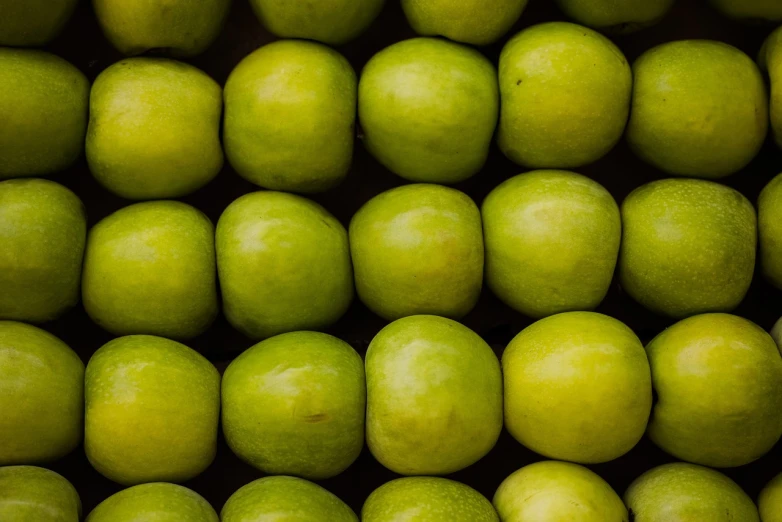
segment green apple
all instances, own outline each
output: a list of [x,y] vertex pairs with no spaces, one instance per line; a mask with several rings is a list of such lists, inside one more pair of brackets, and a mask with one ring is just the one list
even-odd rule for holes
[[768,126],[768,99],[763,78],[758,68],[749,57],[739,50],[722,42],[703,40],[684,40],[662,44],[647,51],[633,63],[634,83],[632,107],[626,135],[631,148],[644,161],[669,174],[690,177],[721,178],[741,170],[755,157],[764,142]]
[[567,312],[543,319],[526,328],[509,343],[502,356],[505,393],[505,424],[511,435],[528,448],[547,457],[588,464],[606,462],[622,456],[636,445],[645,432],[652,404],[652,390],[650,368],[643,345],[631,329],[616,319],[593,312]]
[[336,322],[347,310],[353,298],[353,277],[347,233],[341,223],[321,206],[305,198],[280,192],[265,191],[244,195],[228,206],[218,221],[216,234],[217,260],[225,315],[231,324],[250,338],[259,339],[297,330],[319,330]]
[[214,237],[214,227],[208,218],[194,207],[175,201],[155,201],[136,204],[123,208],[100,221],[90,230],[85,256],[82,285],[84,306],[93,321],[116,335],[147,334],[184,339],[197,336],[208,328],[218,313]]
[[567,16],[584,25],[610,33],[619,34],[630,33],[658,23],[669,11],[676,0],[556,0],[557,5]]
[[494,497],[493,502],[503,522],[551,521],[604,522],[629,522],[629,515],[621,499],[611,487],[598,475],[586,468],[576,464],[556,461],[543,461],[525,466],[512,474],[501,483]]
[[314,2],[292,2],[288,0],[250,0],[250,4],[263,25],[272,33],[283,38],[290,38],[316,40],[332,45],[341,45],[355,38],[366,30],[379,14],[386,0],[318,0]]
[[384,192],[367,202],[352,218],[349,229],[351,251],[358,295],[365,305],[385,319],[392,320],[411,315],[426,314],[440,315],[456,319],[463,317],[474,307],[480,295],[483,276],[484,247],[480,212],[474,202],[465,194],[457,190],[437,185],[415,184],[400,187]]
[[645,307],[657,313],[679,318],[705,312],[730,311],[742,301],[751,283],[754,271],[757,239],[757,219],[752,204],[736,190],[713,182],[689,179],[667,179],[646,184],[633,191],[621,205],[623,232],[619,261],[619,276],[624,290]]
[[0,19],[0,46],[32,47],[45,45],[58,36],[71,17],[79,0],[0,0],[0,11],[3,15]]
[[114,47],[125,55],[136,55],[151,51],[162,51],[174,56],[187,57],[198,55],[211,45],[221,31],[232,0],[165,0],[164,2],[152,0],[92,0],[92,5],[98,22],[104,34]]
[[442,475],[458,471],[478,461],[493,448],[502,429],[502,379],[499,361],[489,346],[477,334],[457,322],[441,317],[420,315],[400,319],[383,328],[372,340],[366,354],[367,400],[367,441],[370,451],[379,462],[396,473],[407,475]]
[[220,374],[209,361],[193,350],[177,342],[155,336],[135,335],[114,339],[95,352],[87,366],[85,378],[85,453],[94,468],[109,479],[124,485],[161,481],[181,482],[195,477],[208,467],[216,453],[220,403]]
[[222,384],[222,426],[228,446],[243,460],[270,475],[294,475],[312,479],[324,479],[338,475],[355,461],[363,448],[366,386],[362,359],[350,345],[332,336],[316,332],[291,332],[265,340],[244,352],[229,365],[225,372]]
[[762,490],[758,500],[758,504],[760,515],[762,522],[782,522],[782,473],[772,479]]
[[754,21],[782,21],[782,4],[777,0],[711,0],[711,4],[723,14],[732,18]]
[[359,85],[358,112],[365,146],[374,157],[391,171],[408,180],[437,183],[455,183],[471,177],[481,169],[487,159],[498,116],[499,96],[495,68],[488,59],[474,49],[444,40],[432,38],[416,38],[393,44],[373,56],[363,69]]
[[217,83],[199,69],[177,61],[154,58],[132,58],[118,62],[102,72],[93,84],[90,102],[90,120],[86,141],[86,155],[92,175],[108,190],[128,199],[153,199],[181,197],[202,187],[217,175],[223,165],[223,155],[219,137],[222,106],[222,89]]
[[502,301],[523,314],[537,318],[573,310],[592,310],[601,303],[611,284],[619,250],[622,229],[618,205],[608,191],[599,184],[582,175],[565,171],[535,171],[513,177],[496,187],[483,202],[482,209],[486,263],[486,280],[489,287]]
[[451,480],[435,477],[409,477],[393,480],[376,489],[367,499],[362,509],[361,518],[363,522],[413,522],[417,521],[436,522],[499,522],[499,518],[491,503],[481,494],[467,485]]
[[475,45],[488,45],[498,40],[511,28],[521,15],[529,0],[402,0],[402,6],[408,21],[417,33],[428,36],[444,36],[452,40]]
[[762,190],[758,202],[758,221],[760,256],[763,272],[766,278],[777,288],[782,288],[782,174],[777,176]]
[[84,365],[75,352],[58,338],[36,327],[12,321],[0,321],[0,412],[0,465],[48,462],[61,458],[76,448],[82,441],[84,409]]
[[649,438],[665,451],[682,460],[713,467],[735,467],[753,462],[769,451],[782,436],[782,358],[774,341],[769,334],[748,320],[728,314],[703,314],[680,321],[657,336],[647,346],[654,388],[658,396],[649,425]]
[[347,505],[330,492],[314,483],[298,478],[286,476],[274,476],[256,480],[242,487],[231,496],[222,508],[221,515],[222,522],[253,522],[278,520],[283,521],[317,521],[340,522],[358,522],[357,516]]
[[87,231],[85,208],[79,198],[68,189],[54,182],[38,179],[15,179],[0,182],[0,296],[0,318],[38,323],[55,319],[78,302],[83,257]]
[[350,63],[336,51],[318,43],[295,40],[283,40],[266,45],[247,56],[231,73],[225,86],[224,146],[228,160],[239,175],[251,182],[268,189],[308,193],[320,192],[334,187],[344,180],[351,165],[355,137],[354,130],[356,113],[357,79]]
[[782,351],[782,317],[776,321],[776,322],[770,332],[769,332],[772,337],[777,345]]
[[217,513],[205,499],[195,492],[185,487],[167,483],[152,483],[139,485],[125,489],[111,496],[98,505],[89,515],[84,522],[219,522]]
[[[90,84],[86,77],[75,67],[68,62],[52,54],[37,50],[4,48],[0,47],[0,121],[4,122],[0,129],[0,179],[52,174],[69,166],[80,156],[87,127]],[[0,20],[1,25],[4,21],[4,15]]]
[[[761,49],[759,56],[759,63],[761,68],[766,71],[769,77],[770,89],[770,118],[771,128],[776,142],[779,147],[782,147],[782,28],[778,28],[777,30],[773,31],[765,41]],[[779,8],[782,9],[782,3]]]
[[501,97],[501,111],[498,138],[499,147],[509,159],[523,166],[534,168],[573,168],[594,162],[610,151],[621,138],[629,114],[632,85],[631,69],[620,49],[604,36],[588,28],[565,22],[552,22],[532,26],[515,35],[503,48],[499,61],[499,82]]
[[673,463],[656,467],[646,472],[635,480],[626,491],[624,497],[626,505],[634,515],[634,522],[662,522],[666,521],[693,522],[707,521],[760,522],[758,510],[752,501],[739,485],[726,476],[709,468],[686,463]]
[[73,485],[60,475],[50,470],[31,466],[0,467],[0,520],[11,522],[80,522],[82,508],[79,496]]

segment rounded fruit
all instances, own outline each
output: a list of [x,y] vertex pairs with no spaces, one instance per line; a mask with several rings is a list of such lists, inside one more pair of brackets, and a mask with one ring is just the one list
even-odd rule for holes
[[380,163],[399,176],[412,181],[450,184],[465,180],[478,172],[487,159],[498,116],[499,96],[495,69],[491,62],[476,50],[458,44],[435,38],[415,38],[391,45],[373,56],[363,69],[359,85],[358,112],[365,146]]
[[627,34],[658,23],[669,11],[676,0],[557,0],[556,2],[561,11],[567,16],[584,25],[613,34]]
[[59,35],[71,17],[77,5],[79,0],[0,0],[0,11],[4,12],[0,22],[0,46],[32,47],[45,45]]
[[85,453],[94,468],[109,479],[124,485],[163,481],[178,482],[193,478],[206,469],[215,457],[220,405],[220,375],[209,361],[193,350],[177,342],[155,336],[135,335],[114,339],[95,352],[87,366],[85,378]]
[[757,240],[757,220],[753,205],[736,190],[713,182],[690,179],[669,179],[652,182],[637,188],[626,198],[621,207],[623,231],[619,260],[619,275],[623,289],[639,303],[656,313],[678,318],[706,312],[726,312],[735,308],[744,298],[753,278]]
[[[768,74],[770,89],[770,98],[769,102],[770,122],[771,128],[776,142],[779,147],[782,147],[782,28],[778,28],[768,36],[763,45],[759,54],[759,66]],[[782,9],[780,11],[780,17],[782,20]]]
[[712,6],[723,14],[732,18],[749,21],[782,21],[782,5],[776,0],[711,0]]
[[782,174],[777,176],[762,190],[758,202],[758,220],[760,255],[763,272],[768,281],[778,288],[782,288]]
[[76,67],[59,57],[43,51],[0,47],[0,121],[4,122],[0,130],[0,179],[53,174],[69,166],[80,156],[87,127],[90,82]]
[[0,182],[0,236],[4,245],[0,249],[0,319],[9,319],[37,323],[56,319],[79,301],[82,263],[87,232],[87,219],[84,206],[77,196],[66,188],[54,182],[40,179],[19,179]]
[[330,335],[314,332],[292,332],[267,339],[245,351],[227,367],[222,382],[222,426],[228,446],[241,458],[269,475],[294,475],[312,479],[324,479],[338,475],[355,461],[363,448],[366,386],[362,359],[350,345]]
[[84,403],[84,365],[75,352],[55,336],[33,326],[11,321],[0,321],[0,409],[3,413],[0,417],[0,465],[40,463],[59,459],[74,450],[81,442],[83,431]]
[[321,192],[342,183],[350,168],[354,144],[357,86],[356,75],[349,62],[334,49],[312,42],[293,40],[282,40],[263,46],[242,60],[229,76],[224,91],[225,111],[223,137],[227,158],[238,174],[252,183],[268,189],[307,193]]
[[630,147],[644,161],[669,174],[688,177],[721,178],[737,172],[747,165],[759,151],[765,139],[768,126],[768,100],[764,81],[758,68],[750,58],[738,49],[721,42],[705,40],[684,40],[662,44],[644,53],[633,65],[634,78],[633,101],[626,134]]
[[98,505],[90,514],[84,522],[138,522],[142,521],[155,522],[219,522],[217,514],[207,501],[197,493],[185,487],[167,483],[151,483],[136,486],[123,490],[111,496]]
[[631,484],[624,495],[625,503],[633,514],[635,522],[653,522],[670,520],[685,521],[713,521],[722,520],[734,522],[760,522],[757,509],[750,498],[739,485],[723,474],[705,467],[684,463],[673,463],[656,467],[644,473]]
[[321,520],[331,522],[358,522],[358,518],[348,506],[333,494],[316,484],[303,479],[286,476],[275,476],[258,479],[237,490],[227,501],[221,511],[221,522],[256,522],[260,520]]
[[46,469],[30,466],[0,467],[0,520],[11,522],[80,522],[82,507],[78,493],[71,483],[59,474]]
[[85,256],[82,285],[84,307],[93,321],[115,335],[146,334],[185,339],[197,336],[209,327],[218,313],[214,237],[214,227],[209,219],[194,207],[175,201],[155,201],[135,204],[121,209],[96,224],[89,233]]
[[505,155],[515,163],[532,168],[573,168],[594,162],[610,151],[620,139],[627,121],[633,80],[630,67],[620,49],[604,36],[588,28],[565,22],[552,22],[532,26],[515,35],[503,48],[499,61],[499,80],[501,104],[498,144]]
[[523,314],[537,318],[568,311],[593,309],[600,304],[608,291],[614,274],[621,237],[621,223],[618,205],[607,190],[587,177],[567,171],[535,171],[516,176],[502,183],[489,194],[482,205],[487,285],[502,301]]
[[481,494],[467,485],[451,480],[435,477],[408,477],[390,481],[373,491],[364,504],[361,513],[362,522],[414,522],[420,520],[431,522],[499,522],[499,518],[491,503]]
[[648,432],[652,441],[668,453],[682,460],[713,467],[735,467],[750,463],[767,453],[779,440],[782,433],[782,362],[778,348],[769,334],[748,320],[728,314],[704,314],[680,321],[654,338],[646,347],[651,367],[653,384],[658,400],[654,406]]
[[782,473],[772,479],[763,489],[760,494],[758,500],[758,506],[762,522],[782,522]]
[[231,324],[250,338],[259,339],[293,331],[322,329],[336,322],[347,310],[353,298],[353,277],[347,233],[341,223],[320,205],[305,198],[280,192],[265,191],[248,194],[231,203],[219,219],[216,232],[217,261],[225,315]]
[[494,447],[502,428],[502,378],[499,362],[490,347],[474,332],[455,321],[435,316],[412,316],[395,321],[381,330],[371,342],[366,354],[367,398],[367,441],[369,449],[379,462],[396,473],[407,475],[442,475],[460,470],[478,461]]
[[480,212],[474,202],[465,193],[438,185],[414,184],[400,187],[384,192],[368,201],[352,218],[349,229],[350,247],[355,274],[356,289],[362,302],[375,313],[390,321],[410,315],[429,314],[458,319],[467,314],[476,304],[482,289],[484,253],[483,236]]

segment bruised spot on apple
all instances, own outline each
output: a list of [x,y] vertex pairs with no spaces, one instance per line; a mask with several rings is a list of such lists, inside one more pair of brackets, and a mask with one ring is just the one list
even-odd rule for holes
[[46,469],[30,466],[9,466],[0,468],[0,520],[7,522],[79,522],[81,518],[82,506],[78,493],[71,483],[59,474]]
[[164,483],[151,483],[134,486],[121,491],[111,496],[98,505],[89,515],[84,522],[219,522],[217,514],[208,502],[197,493],[185,487],[174,484]]

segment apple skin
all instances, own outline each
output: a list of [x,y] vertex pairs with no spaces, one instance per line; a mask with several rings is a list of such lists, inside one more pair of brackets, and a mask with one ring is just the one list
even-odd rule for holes
[[222,89],[213,79],[195,67],[172,60],[153,58],[131,58],[116,63],[102,72],[93,84],[90,101],[90,120],[86,141],[86,155],[92,175],[108,190],[124,198],[138,200],[182,197],[202,187],[217,175],[223,164],[223,155],[219,136],[222,107]]
[[712,6],[723,14],[729,17],[741,20],[752,21],[782,21],[782,5],[776,0],[711,0]]
[[85,452],[92,466],[107,478],[126,486],[149,482],[179,482],[191,479],[206,469],[214,458],[216,451],[220,403],[220,374],[209,361],[193,350],[177,342],[155,336],[135,335],[114,339],[95,352],[87,366],[85,378]]
[[373,56],[363,69],[360,80],[358,110],[365,148],[382,164],[397,175],[410,181],[450,184],[465,180],[479,172],[487,159],[498,117],[499,95],[495,68],[490,61],[477,51],[465,46],[435,38],[415,38],[391,45]]
[[609,192],[599,184],[582,175],[565,171],[534,171],[513,177],[496,187],[483,202],[482,209],[486,263],[486,283],[503,302],[527,316],[538,318],[573,310],[592,310],[600,304],[609,290],[618,256],[622,228],[619,207]]
[[230,74],[224,89],[225,110],[223,138],[227,158],[239,175],[251,182],[267,189],[306,193],[321,192],[339,185],[347,175],[351,165],[355,138],[357,80],[355,72],[349,62],[334,49],[312,42],[283,39],[264,46],[244,58]]
[[636,445],[645,432],[652,404],[652,390],[650,369],[643,346],[632,330],[616,319],[593,312],[568,312],[543,319],[526,328],[509,343],[502,356],[505,393],[505,425],[511,435],[528,448],[547,457],[588,464],[606,462],[622,456]]
[[621,138],[629,114],[632,79],[630,66],[619,48],[601,34],[585,27],[565,22],[552,22],[532,26],[518,33],[504,46],[499,59],[499,82],[501,97],[501,113],[497,140],[500,148],[511,161],[528,168],[574,168],[594,162],[610,151]]
[[98,22],[105,36],[114,47],[125,55],[138,55],[151,50],[161,50],[175,57],[190,57],[200,54],[208,48],[221,32],[231,4],[231,0],[167,0],[163,2],[156,0],[92,0],[92,5]]
[[4,13],[0,21],[0,46],[23,47],[32,47],[43,46],[58,36],[71,17],[77,5],[80,0],[0,0],[0,12]]
[[542,461],[523,467],[512,474],[501,483],[493,499],[493,503],[503,522],[524,522],[533,520],[548,521],[560,521],[571,520],[581,522],[629,522],[629,515],[620,498],[607,482],[592,471],[577,464],[555,461]]
[[147,334],[179,339],[187,339],[197,336],[209,327],[218,313],[214,235],[214,227],[209,219],[194,207],[175,201],[152,201],[124,207],[96,224],[89,233],[85,257],[82,283],[84,307],[94,322],[116,335]]
[[634,80],[633,101],[626,136],[631,149],[644,161],[668,174],[687,177],[722,178],[741,170],[756,156],[765,140],[768,127],[768,99],[764,80],[759,69],[748,56],[736,48],[721,42],[706,40],[682,40],[659,45],[645,52],[633,65]]
[[88,121],[89,80],[73,65],[59,57],[43,51],[0,47],[0,121],[4,122],[0,130],[0,179],[48,175],[64,169],[73,163],[81,154]]
[[748,495],[733,480],[718,472],[702,466],[679,462],[656,467],[644,473],[631,484],[625,493],[625,503],[634,516],[634,522],[660,522],[671,521],[686,522],[715,521],[722,520],[734,522],[760,522],[758,510]]
[[364,504],[361,514],[361,522],[413,522],[421,520],[429,522],[499,522],[499,518],[491,503],[482,495],[471,487],[455,481],[437,477],[407,477],[390,481],[373,491]]
[[782,473],[772,479],[763,489],[760,494],[758,500],[758,504],[760,515],[762,522],[782,522]]
[[758,200],[758,221],[760,256],[763,273],[767,280],[777,288],[782,288],[782,174],[775,177],[762,191]]
[[33,466],[0,467],[0,520],[11,522],[80,522],[82,507],[78,493],[69,481],[53,471]]
[[502,378],[499,362],[490,347],[473,331],[452,320],[434,316],[412,316],[395,321],[381,330],[370,343],[365,359],[367,383],[367,444],[374,457],[387,468],[402,475],[443,475],[458,471],[478,461],[494,447],[502,428]]
[[[758,61],[761,68],[768,74],[770,87],[770,98],[769,102],[770,122],[775,141],[779,147],[782,147],[782,28],[778,28],[767,37],[760,51]],[[782,13],[779,18],[782,19]]]
[[782,435],[782,363],[778,348],[769,334],[748,320],[728,314],[703,314],[680,321],[654,338],[646,347],[652,371],[653,385],[658,397],[649,425],[648,433],[652,441],[668,453],[682,460],[712,467],[736,467],[755,461],[770,450]]
[[556,3],[562,12],[579,23],[612,34],[627,34],[657,24],[668,12],[676,0],[557,0]]
[[358,522],[358,518],[352,510],[337,497],[317,484],[303,479],[287,476],[273,476],[255,480],[236,491],[227,501],[221,511],[221,522],[257,522],[261,520],[321,520],[331,522]]
[[10,321],[0,321],[0,409],[3,413],[0,417],[0,466],[49,462],[61,458],[76,448],[82,440],[84,411],[84,365],[75,352],[59,339],[45,331],[27,324]]
[[467,314],[476,304],[482,288],[484,261],[484,247],[480,210],[466,194],[451,188],[428,184],[412,184],[388,190],[368,201],[352,218],[349,229],[350,243],[357,293],[364,304],[378,315],[389,321],[412,315],[429,314],[458,319]]
[[102,502],[90,513],[85,522],[219,522],[217,513],[205,499],[195,492],[185,487],[168,483],[150,483],[135,486],[118,492]]
[[87,220],[84,206],[77,196],[66,188],[54,182],[40,179],[14,179],[0,182],[0,236],[3,246],[0,250],[0,318],[38,323],[56,319],[79,301],[82,264],[87,232]]
[[347,310],[354,296],[353,277],[347,233],[341,223],[320,205],[302,197],[280,192],[264,191],[245,195],[231,203],[219,219],[216,232],[217,260],[225,315],[233,326],[252,339],[261,339],[292,331],[323,329],[337,321]]
[[366,390],[363,361],[351,346],[335,337],[317,332],[292,332],[267,339],[245,351],[227,367],[222,382],[222,425],[226,440],[233,452],[248,463],[270,475],[294,475],[316,480],[336,476],[353,463],[363,449]]
[[690,179],[668,179],[653,182],[637,188],[626,198],[621,207],[623,231],[619,260],[619,276],[623,289],[640,304],[656,313],[676,318],[681,318],[704,312],[729,312],[745,298],[753,277],[757,242],[757,220],[753,206],[743,195],[731,188],[709,181]]

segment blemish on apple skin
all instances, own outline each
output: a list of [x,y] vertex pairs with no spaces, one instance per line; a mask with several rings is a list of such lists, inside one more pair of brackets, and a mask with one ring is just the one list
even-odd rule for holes
[[518,85],[522,85],[520,84],[524,81],[521,79],[520,79],[516,82],[517,87]]
[[317,423],[326,421],[330,417],[325,413],[318,413],[304,416],[304,421],[310,423]]

